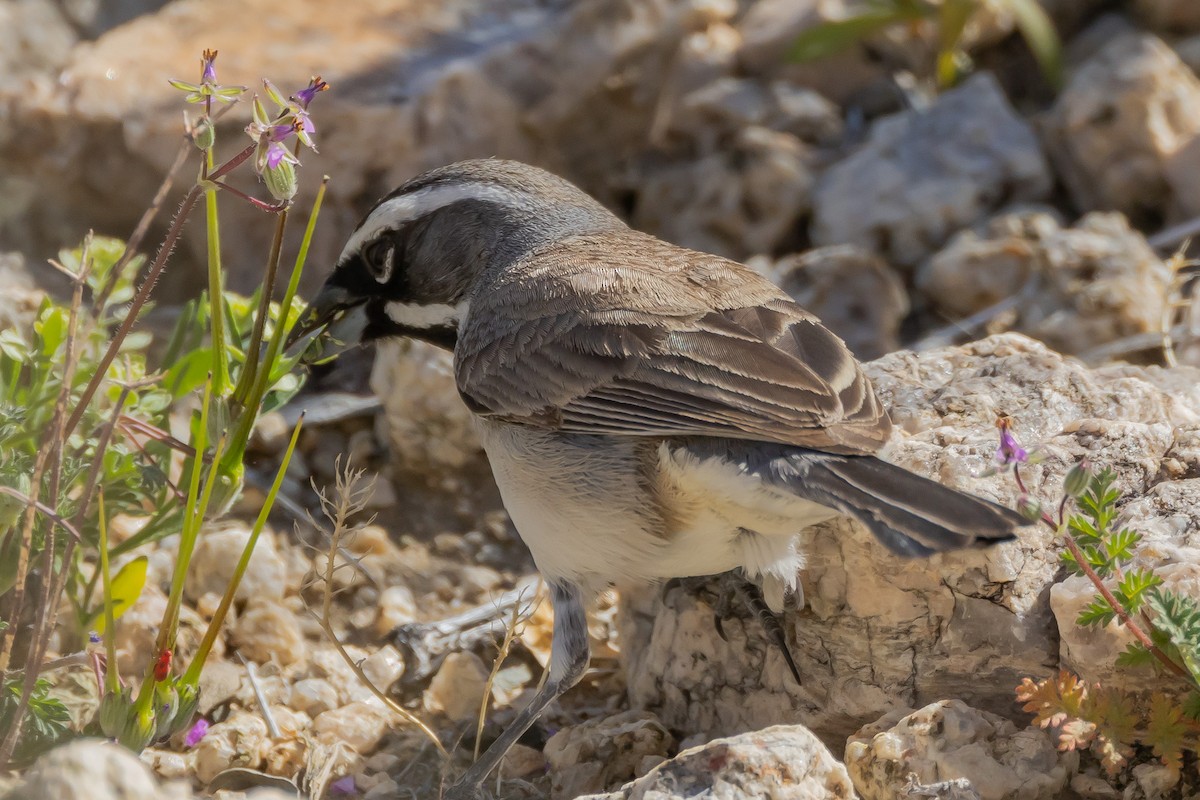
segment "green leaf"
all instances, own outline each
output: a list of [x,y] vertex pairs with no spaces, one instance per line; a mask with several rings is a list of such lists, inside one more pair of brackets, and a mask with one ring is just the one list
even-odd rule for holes
[[898,6],[868,11],[850,18],[822,23],[801,33],[794,41],[789,51],[790,60],[801,62],[811,61],[835,55],[846,50],[877,32],[894,24],[913,21],[928,16],[930,12],[926,10]]
[[52,306],[42,313],[33,327],[40,337],[41,354],[51,359],[67,338],[69,312],[67,308],[59,306]]
[[1055,88],[1061,87],[1063,82],[1062,55],[1062,44],[1052,21],[1042,6],[1035,0],[1002,0],[1002,4],[1008,7],[1016,19],[1016,23],[1023,37],[1033,53],[1043,73]]
[[28,356],[28,346],[22,336],[13,328],[0,329],[0,353],[16,362],[23,363]]
[[1127,572],[1119,582],[1115,593],[1127,610],[1132,614],[1138,612],[1145,599],[1144,594],[1150,589],[1161,584],[1163,580],[1148,569],[1142,568],[1133,568]]
[[1116,612],[1103,596],[1097,595],[1095,599],[1079,614],[1076,624],[1082,627],[1104,626],[1110,623],[1116,616]]
[[1155,659],[1151,653],[1145,646],[1138,642],[1133,642],[1128,645],[1125,650],[1116,657],[1116,666],[1123,668],[1137,668],[1149,666],[1154,663]]
[[192,350],[173,362],[167,370],[163,383],[164,388],[177,400],[195,391],[205,383],[212,361],[211,348],[204,347]]
[[1154,613],[1154,627],[1165,636],[1178,652],[1179,657],[1196,682],[1200,685],[1200,604],[1190,597],[1156,587],[1148,591],[1146,598],[1146,606]]
[[[138,599],[146,583],[148,562],[148,557],[144,555],[136,558],[127,563],[117,572],[112,581],[112,611],[114,620],[120,618]],[[99,613],[96,623],[96,631],[102,634],[106,631],[103,613]]]

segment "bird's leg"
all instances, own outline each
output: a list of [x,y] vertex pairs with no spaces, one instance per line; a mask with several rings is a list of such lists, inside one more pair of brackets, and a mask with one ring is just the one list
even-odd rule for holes
[[767,637],[781,652],[797,684],[802,685],[800,673],[788,646],[785,633],[778,617],[768,606],[758,585],[743,576],[737,582],[737,589],[747,607],[763,627]]
[[551,584],[550,594],[554,615],[554,628],[549,673],[544,684],[529,703],[483,754],[444,795],[445,800],[473,800],[481,796],[481,785],[498,765],[511,746],[530,728],[547,706],[579,681],[586,670],[590,655],[585,609],[578,586],[567,583]]
[[524,616],[527,607],[535,606],[537,599],[537,579],[527,579],[521,581],[515,588],[475,608],[454,616],[431,622],[411,622],[397,627],[390,634],[391,643],[400,653],[405,666],[400,682],[404,688],[415,688],[421,686],[435,673],[449,653],[472,649],[501,640],[516,609]]

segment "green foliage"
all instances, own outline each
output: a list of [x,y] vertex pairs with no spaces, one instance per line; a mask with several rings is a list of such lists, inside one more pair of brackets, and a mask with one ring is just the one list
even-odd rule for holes
[[[834,55],[888,28],[899,25],[911,26],[931,22],[937,26],[937,51],[933,71],[940,87],[950,87],[971,69],[971,59],[965,48],[964,35],[972,18],[989,4],[988,0],[868,0],[863,11],[848,18],[826,22],[804,31],[792,44],[789,56],[796,61],[810,61]],[[990,0],[990,6],[1011,12],[1019,30],[1048,80],[1057,87],[1062,82],[1061,43],[1052,22],[1037,0]]]
[[[1112,486],[1116,476],[1112,470],[1105,468],[1093,475],[1086,490],[1077,500],[1081,513],[1072,515],[1067,522],[1068,529],[1074,536],[1089,566],[1101,577],[1109,577],[1121,566],[1132,558],[1134,549],[1141,539],[1141,535],[1128,529],[1113,531],[1112,526],[1118,515],[1117,504],[1121,494]],[[1070,551],[1063,551],[1062,560],[1074,574],[1082,575],[1084,571]]]
[[[22,734],[17,748],[14,752],[14,762],[21,763],[31,761],[38,755],[72,736],[69,712],[61,702],[49,694],[50,684],[44,679],[38,679],[29,703],[28,711],[22,723]],[[0,731],[9,730],[21,695],[23,676],[18,675],[0,687]]]
[[1111,774],[1123,769],[1138,744],[1149,748],[1168,768],[1181,769],[1185,752],[1200,749],[1200,604],[1194,598],[1165,589],[1163,579],[1150,568],[1130,565],[1141,534],[1126,528],[1116,528],[1120,493],[1114,488],[1115,472],[1105,468],[1089,476],[1085,489],[1074,498],[1080,512],[1059,523],[1061,532],[1074,539],[1083,563],[1069,549],[1062,554],[1064,565],[1075,575],[1088,575],[1097,585],[1097,593],[1076,619],[1082,627],[1105,626],[1116,621],[1133,629],[1137,638],[1115,659],[1118,668],[1169,670],[1189,683],[1181,696],[1156,691],[1147,705],[1130,692],[1095,684],[1089,687],[1065,670],[1056,678],[1035,682],[1027,677],[1017,689],[1017,698],[1034,717],[1034,724],[1057,728],[1060,750],[1091,749]]

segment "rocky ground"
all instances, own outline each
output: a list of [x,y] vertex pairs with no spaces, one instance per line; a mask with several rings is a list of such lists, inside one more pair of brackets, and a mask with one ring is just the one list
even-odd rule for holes
[[[1200,322],[1185,259],[1170,257],[1200,226],[1200,14],[1193,0],[1042,0],[1066,37],[1066,80],[1056,91],[1039,75],[1002,3],[988,3],[964,33],[978,70],[957,87],[937,94],[927,81],[937,28],[919,24],[875,34],[848,52],[814,64],[791,63],[785,51],[802,30],[860,7],[849,0],[594,0],[590,2],[373,0],[361,3],[192,0],[91,3],[13,0],[0,8],[0,326],[26,325],[43,289],[59,289],[41,263],[87,230],[128,236],[169,165],[178,140],[179,105],[166,77],[190,77],[201,49],[219,47],[224,74],[299,86],[318,71],[335,86],[315,107],[321,153],[305,157],[305,179],[333,175],[306,283],[314,287],[358,215],[381,194],[422,169],[465,157],[495,155],[531,161],[569,176],[641,228],[682,244],[748,261],[821,317],[865,362],[898,427],[887,458],[944,483],[1012,505],[1019,494],[1009,478],[991,473],[1000,413],[1043,458],[1026,472],[1032,491],[1050,499],[1080,456],[1117,470],[1123,523],[1146,534],[1138,556],[1178,590],[1200,598]],[[93,740],[75,743],[0,781],[9,798],[367,797],[431,799],[471,761],[482,707],[485,745],[536,686],[548,654],[550,623],[528,556],[503,512],[441,351],[419,344],[387,343],[314,372],[304,396],[261,422],[246,496],[229,520],[205,530],[192,567],[178,659],[185,664],[229,574],[293,418],[303,405],[311,416],[270,533],[261,540],[203,687],[200,712],[212,727],[193,747],[178,737],[136,756]],[[1128,635],[1118,626],[1087,633],[1073,623],[1092,591],[1084,579],[1064,578],[1053,538],[1038,528],[994,550],[906,563],[883,553],[856,524],[840,520],[806,532],[805,606],[788,609],[783,627],[804,679],[799,686],[748,614],[713,625],[716,586],[674,585],[603,598],[592,617],[592,670],[509,756],[493,786],[496,797],[714,798],[1186,798],[1200,796],[1196,772],[1172,773],[1144,752],[1117,778],[1106,778],[1090,755],[1062,751],[1014,702],[1016,684],[1064,669],[1147,693],[1170,685],[1111,671]],[[331,626],[367,680],[433,729],[451,757],[384,703],[350,667],[318,623],[328,543],[306,515],[319,506],[313,488],[333,485],[341,453],[378,477],[359,529],[337,556]],[[148,589],[120,622],[120,655],[129,668],[151,648],[172,560],[170,539],[151,550]],[[233,289],[252,289],[270,240],[259,218],[222,219]],[[492,675],[499,638],[460,636],[432,624],[480,608],[499,608],[521,587],[514,641]],[[202,236],[188,237],[160,291],[163,309],[204,286]],[[55,679],[80,725],[97,702],[91,673],[63,671]],[[241,108],[227,118],[231,138],[247,120]]]

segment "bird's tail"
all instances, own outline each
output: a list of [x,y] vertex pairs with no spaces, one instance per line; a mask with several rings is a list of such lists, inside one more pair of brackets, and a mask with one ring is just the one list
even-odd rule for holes
[[1017,512],[992,502],[950,488],[874,457],[836,455],[805,450],[794,450],[772,459],[763,473],[770,481],[796,494],[858,519],[892,552],[908,557],[925,556],[941,551],[971,547],[981,547],[1015,538],[1015,530],[1030,523]]

